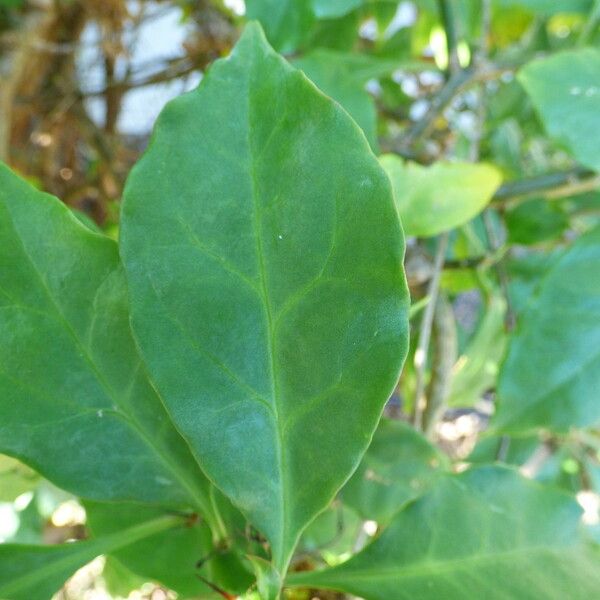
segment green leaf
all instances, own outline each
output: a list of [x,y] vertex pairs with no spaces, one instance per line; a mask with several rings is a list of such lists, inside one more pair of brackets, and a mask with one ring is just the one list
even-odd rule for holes
[[488,204],[501,182],[501,176],[497,169],[488,164],[453,163],[437,162],[428,168],[415,163],[405,162],[396,155],[388,154],[381,157],[380,162],[388,174],[392,183],[397,208],[405,231],[407,235],[424,237],[433,236],[461,225],[473,218]]
[[252,565],[256,576],[256,586],[259,598],[262,600],[280,600],[281,597],[280,592],[282,585],[281,576],[274,568],[272,564],[261,558],[249,556],[249,561]]
[[549,271],[559,260],[566,250],[560,246],[551,251],[543,252],[530,252],[522,256],[516,257],[512,257],[507,261],[507,265],[510,284],[510,296],[512,308],[517,315],[521,314],[528,304],[532,296],[545,276]]
[[310,34],[315,18],[311,5],[311,0],[246,0],[246,18],[260,21],[270,42],[279,52],[286,53],[294,52],[306,42]]
[[566,51],[528,64],[519,73],[518,78],[528,93],[548,133],[562,143],[579,162],[595,170],[600,170],[600,137],[596,134],[600,128],[600,50],[593,48],[584,48],[576,50]]
[[367,81],[390,73],[397,69],[422,67],[422,63],[382,59],[364,54],[341,52],[324,49],[317,49],[307,54],[294,62],[294,66],[300,69],[325,93],[341,104],[355,120],[362,129],[374,149],[377,145],[376,130],[376,124],[377,114],[374,102],[370,95],[365,88]]
[[[201,594],[211,593],[212,589],[202,582],[197,575],[231,593],[244,593],[252,583],[251,575],[242,565],[240,560],[233,552],[213,548],[211,532],[201,518],[193,523],[191,519],[187,526],[158,532],[152,536],[111,553],[119,562],[132,572],[149,580],[159,582],[183,597],[196,597]],[[142,505],[86,502],[85,506],[90,528],[95,537],[101,538],[156,518],[162,513],[158,509]]]
[[372,600],[427,599],[462,600],[466,598],[508,598],[585,600],[596,596],[600,585],[600,558],[597,551],[580,534],[580,507],[570,496],[522,478],[515,471],[498,467],[484,467],[441,479],[430,493],[405,507],[383,533],[360,553],[338,567],[322,571],[291,574],[287,583],[294,586],[325,587],[354,594]]
[[37,473],[16,459],[6,456],[0,454],[0,502],[11,502],[21,494],[32,490],[36,486],[40,479]]
[[192,504],[209,509],[205,496],[207,483],[183,440],[172,426],[161,402],[148,381],[130,333],[126,285],[115,242],[84,227],[58,199],[38,191],[0,164],[0,387],[0,451],[18,457],[60,487],[83,497],[109,500],[133,500],[182,506]]
[[524,202],[505,212],[505,220],[509,235],[509,242],[519,244],[534,244],[558,237],[569,227],[569,221],[566,212],[557,205],[541,198]]
[[112,555],[105,556],[105,563],[102,572],[102,579],[110,596],[127,598],[131,592],[140,588],[147,582],[147,579],[139,576],[129,570],[116,559]]
[[312,9],[316,17],[320,19],[329,19],[343,16],[362,6],[365,2],[365,0],[311,0]]
[[337,500],[313,520],[303,533],[298,546],[299,552],[318,553],[324,555],[333,556],[345,553],[353,546],[362,527],[363,521],[357,513]]
[[357,127],[339,107],[271,50],[258,26],[250,24],[229,59],[215,63],[197,90],[170,103],[159,118],[150,149],[134,169],[126,187],[122,221],[122,252],[130,284],[133,328],[154,380],[173,418],[194,449],[208,475],[269,539],[277,568],[283,572],[302,529],[330,502],[336,492],[356,467],[371,438],[383,406],[394,387],[406,353],[408,298],[402,264],[404,244],[387,179]]
[[500,362],[504,354],[507,340],[504,328],[504,319],[506,311],[506,301],[501,296],[492,296],[487,306],[475,333],[469,342],[464,352],[459,358],[453,369],[450,395],[446,404],[451,407],[467,407],[475,405],[482,397],[485,392],[494,388],[498,375]]
[[309,47],[315,48],[319,47],[335,49],[341,51],[351,51],[355,44],[359,36],[359,27],[361,20],[360,15],[358,11],[354,11],[338,19],[324,20],[320,20],[316,22],[313,34],[311,35]]
[[594,0],[553,0],[549,2],[548,0],[493,0],[498,7],[506,8],[517,7],[522,7],[532,11],[546,16],[550,16],[561,13],[576,13],[589,11],[592,7]]
[[563,254],[545,276],[519,319],[519,328],[512,338],[506,359],[501,370],[498,389],[499,406],[491,424],[495,432],[525,432],[541,427],[557,431],[566,431],[571,427],[583,427],[600,422],[600,404],[597,399],[600,388],[600,254],[600,227],[578,239],[568,251]]
[[431,487],[443,472],[442,468],[446,463],[445,457],[420,434],[409,425],[403,422],[384,419],[380,423],[372,442],[358,469],[341,492],[342,501],[355,510],[365,519],[370,519],[382,523],[387,523],[404,503],[418,496]]
[[53,546],[44,546],[9,544],[0,544],[0,597],[4,600],[48,600],[75,571],[99,555],[124,547],[181,524],[181,517],[163,516],[148,522],[145,522],[102,538]]

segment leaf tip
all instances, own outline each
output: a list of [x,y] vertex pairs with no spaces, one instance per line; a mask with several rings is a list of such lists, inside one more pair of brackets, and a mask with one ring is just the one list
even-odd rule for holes
[[272,51],[272,48],[267,39],[261,24],[256,20],[251,20],[246,25],[236,45],[236,47],[246,46],[267,48]]

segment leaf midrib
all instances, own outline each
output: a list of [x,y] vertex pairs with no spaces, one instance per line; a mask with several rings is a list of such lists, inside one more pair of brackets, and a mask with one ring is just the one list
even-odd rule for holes
[[339,581],[345,582],[353,582],[409,579],[422,576],[441,575],[461,567],[468,568],[492,561],[504,560],[527,554],[540,554],[560,558],[566,548],[550,549],[546,546],[530,546],[525,548],[508,550],[504,552],[491,553],[441,561],[424,561],[419,564],[402,567],[393,567],[369,569],[363,569],[359,572],[351,573],[341,565],[338,572],[325,573],[327,572],[314,573],[313,579],[308,575],[295,578],[291,577],[287,584],[291,586],[298,586],[312,583],[325,585],[334,584]]
[[251,92],[253,88],[250,84],[253,70],[251,65],[248,79],[247,106],[248,116],[247,145],[249,156],[249,169],[253,214],[253,221],[252,226],[254,231],[255,249],[259,270],[260,289],[267,331],[267,350],[269,359],[272,408],[272,413],[277,437],[276,450],[277,463],[279,472],[279,500],[280,504],[279,519],[279,533],[278,556],[273,556],[276,567],[283,573],[286,569],[287,556],[289,552],[284,546],[287,530],[287,519],[288,505],[284,448],[284,438],[278,404],[279,391],[274,352],[274,321],[268,287],[267,272],[262,241],[263,226],[259,200],[256,167],[255,145],[252,138],[252,132],[254,128],[254,103]]

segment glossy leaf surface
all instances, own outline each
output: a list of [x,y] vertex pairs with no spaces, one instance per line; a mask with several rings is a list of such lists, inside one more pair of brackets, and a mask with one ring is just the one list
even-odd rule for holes
[[498,412],[492,422],[492,428],[502,432],[522,432],[539,428],[566,431],[573,426],[587,426],[595,424],[600,420],[600,280],[600,227],[583,236],[555,262],[534,292],[519,320],[519,326],[511,341],[506,359],[501,369],[498,391],[499,405]]
[[380,523],[387,523],[404,503],[422,494],[443,474],[442,468],[447,462],[445,457],[411,426],[403,422],[384,419],[380,423],[372,442],[359,467],[341,492],[342,501],[355,510],[365,519],[375,520]]
[[190,442],[208,475],[270,540],[277,567],[283,569],[303,527],[326,506],[356,466],[368,444],[384,404],[394,386],[406,352],[408,299],[402,264],[404,245],[388,182],[360,131],[342,110],[269,48],[258,25],[249,26],[229,59],[215,63],[197,90],[172,102],[159,117],[150,150],[131,173],[126,190],[122,224],[122,252],[130,284],[133,327],[153,377],[175,422]]
[[291,574],[288,583],[295,585],[320,586],[347,592],[371,600],[439,600],[462,600],[466,598],[515,598],[533,600],[561,599],[583,600],[595,596],[600,588],[600,555],[582,536],[580,521],[581,509],[573,498],[552,488],[545,488],[520,476],[514,471],[498,467],[484,467],[441,479],[432,491],[404,508],[385,531],[359,554],[338,567],[323,571]]
[[527,91],[548,133],[562,143],[571,153],[581,163],[595,170],[600,170],[600,138],[597,134],[600,127],[600,50],[593,48],[583,48],[578,50],[566,51],[547,58],[531,62],[518,73],[519,80]]
[[438,162],[428,167],[404,161],[395,155],[388,154],[381,157],[380,162],[388,174],[392,183],[396,203],[406,236],[433,236],[465,223],[479,213],[489,202],[501,182],[501,175],[494,167],[485,164],[455,163]]
[[56,546],[44,546],[9,544],[0,544],[0,599],[5,600],[48,600],[76,570],[100,555],[136,542],[157,533],[181,525],[180,517],[164,516],[152,521],[145,522],[102,538],[82,542],[68,543]]
[[135,500],[178,505],[204,504],[204,477],[178,433],[172,427],[162,404],[147,380],[130,332],[125,280],[115,242],[84,227],[60,201],[31,187],[4,166],[0,165],[0,396],[0,450],[22,459],[58,486],[82,496],[103,499]]

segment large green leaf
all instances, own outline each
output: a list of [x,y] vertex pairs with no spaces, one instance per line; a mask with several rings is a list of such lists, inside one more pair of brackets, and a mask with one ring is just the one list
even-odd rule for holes
[[341,492],[342,501],[355,510],[365,519],[371,519],[381,523],[388,522],[404,503],[420,495],[432,485],[443,472],[442,468],[446,463],[444,456],[411,426],[403,422],[384,419],[380,423],[372,442],[359,467]]
[[325,587],[347,592],[372,600],[440,600],[462,600],[466,598],[547,600],[556,599],[585,600],[596,597],[600,586],[600,558],[596,548],[588,544],[580,530],[580,509],[576,501],[566,494],[524,479],[514,471],[498,467],[485,467],[441,479],[431,492],[403,509],[384,533],[360,553],[342,565],[325,571],[290,574],[288,584],[296,586]]
[[270,540],[275,563],[283,571],[301,530],[330,500],[357,465],[370,440],[385,401],[393,388],[406,353],[408,298],[402,266],[403,241],[388,182],[358,128],[343,111],[269,48],[258,25],[249,25],[229,59],[215,63],[197,90],[172,102],[159,117],[150,150],[132,172],[126,187],[122,221],[122,252],[130,284],[133,327],[154,379],[177,425],[190,442],[208,475]]
[[519,319],[519,328],[511,340],[506,360],[501,369],[498,389],[499,409],[492,422],[492,428],[497,432],[523,432],[542,427],[564,432],[573,426],[585,426],[597,424],[600,420],[600,280],[600,227],[580,238],[553,266],[545,276]]
[[489,202],[501,182],[501,177],[498,170],[488,164],[455,163],[437,162],[428,168],[415,163],[405,162],[396,155],[388,154],[381,157],[380,162],[389,175],[394,190],[395,200],[406,235],[432,236],[466,223],[481,211]]
[[597,133],[600,127],[600,50],[593,48],[584,48],[564,52],[530,63],[519,72],[519,81],[523,84],[540,116],[548,133],[562,143],[578,161],[594,170],[600,170],[600,137]]
[[0,451],[20,458],[57,485],[83,497],[187,505],[194,504],[209,511],[205,495],[206,481],[183,440],[173,427],[161,403],[147,379],[130,333],[126,285],[115,242],[84,227],[60,201],[39,192],[0,164]]
[[173,516],[162,516],[157,518],[97,539],[54,546],[44,546],[9,544],[0,544],[0,599],[5,600],[48,600],[75,571],[99,555],[124,547],[181,524],[181,518]]
[[[201,518],[194,522],[190,521],[186,526],[158,532],[150,537],[111,552],[112,556],[132,572],[143,577],[147,580],[158,581],[184,598],[195,598],[201,595],[212,594],[212,589],[202,582],[201,578],[231,593],[244,593],[253,582],[249,571],[243,567],[240,560],[233,551],[215,548],[212,544],[211,531]],[[160,514],[160,509],[136,504],[125,504],[86,502],[85,506],[89,526],[95,537],[102,538],[144,522],[156,519]]]

